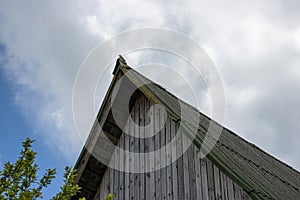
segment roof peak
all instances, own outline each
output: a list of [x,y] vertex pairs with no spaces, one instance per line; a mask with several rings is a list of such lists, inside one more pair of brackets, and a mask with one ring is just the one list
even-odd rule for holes
[[126,61],[122,55],[119,55],[119,56],[116,62],[115,67],[112,73],[113,75],[117,75],[116,74],[120,66],[127,66],[127,62]]
[[120,63],[121,61],[121,64],[127,65],[125,58],[121,55],[120,54],[118,59]]

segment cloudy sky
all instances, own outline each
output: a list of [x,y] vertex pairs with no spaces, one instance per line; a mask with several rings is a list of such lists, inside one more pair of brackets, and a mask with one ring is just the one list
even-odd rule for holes
[[[298,0],[209,1],[180,1],[171,3],[166,1],[99,1],[94,0],[80,1],[18,1],[0,0],[0,83],[1,96],[0,103],[1,121],[0,164],[8,160],[16,159],[21,143],[27,136],[37,140],[35,148],[38,152],[38,159],[42,168],[57,167],[60,173],[64,166],[74,164],[83,145],[75,129],[72,110],[72,90],[77,72],[84,59],[95,46],[121,32],[147,27],[159,27],[178,31],[195,40],[207,53],[214,63],[223,81],[226,98],[226,109],[225,126],[279,159],[300,170],[300,153],[298,149],[300,138],[300,5]],[[133,53],[125,56],[133,68],[142,58]],[[99,87],[98,96],[104,95],[110,76]],[[150,62],[159,62],[166,59],[159,60],[157,52],[148,57]],[[198,107],[209,113],[208,104],[204,103]],[[152,73],[152,79],[158,78]],[[47,195],[53,194],[53,188]]]

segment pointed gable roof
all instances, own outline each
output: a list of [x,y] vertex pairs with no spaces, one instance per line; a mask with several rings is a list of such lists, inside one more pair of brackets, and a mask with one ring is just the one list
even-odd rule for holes
[[[170,117],[175,121],[183,124],[183,131],[187,136],[191,135],[190,130],[196,128],[191,125],[190,121],[180,121],[182,115],[185,115],[185,119],[194,120],[196,116],[200,114],[200,121],[195,138],[193,139],[193,143],[199,148],[205,148],[204,138],[207,136],[214,137],[214,129],[208,131],[208,124],[213,121],[215,128],[222,128],[222,132],[214,147],[206,157],[223,172],[247,192],[252,199],[300,199],[300,173],[291,167],[265,152],[253,144],[250,143],[228,129],[215,122],[205,115],[176,97],[161,86],[148,79],[127,65],[124,58],[120,57],[117,61],[113,72],[114,76],[113,80],[104,100],[98,115],[99,118],[105,109],[105,102],[109,100],[109,97],[116,80],[126,74],[129,80],[135,85],[144,85],[138,89],[152,102],[163,106]],[[82,159],[87,163],[90,159],[94,159],[84,147],[75,167],[79,170],[78,183],[83,177],[84,171],[90,170],[86,164],[82,164]],[[181,113],[180,107],[178,107],[178,101],[189,107],[189,112]],[[103,169],[96,173],[99,177],[99,182],[103,176],[106,167],[102,165]],[[86,144],[92,143],[91,134]]]

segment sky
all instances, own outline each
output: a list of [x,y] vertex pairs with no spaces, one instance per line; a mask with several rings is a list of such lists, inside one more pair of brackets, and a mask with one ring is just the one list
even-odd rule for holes
[[[121,32],[148,27],[153,27],[174,30],[191,38],[203,48],[214,63],[222,79],[226,98],[226,112],[224,125],[252,143],[300,171],[300,153],[298,149],[300,137],[300,2],[295,0],[211,1],[154,1],[98,1],[94,0],[80,1],[32,1],[18,1],[0,0],[0,89],[1,93],[0,104],[1,135],[0,144],[0,168],[7,160],[15,160],[25,138],[29,137],[36,140],[34,148],[38,153],[37,157],[41,169],[56,167],[60,177],[65,165],[74,165],[83,145],[74,125],[72,109],[72,96],[73,86],[77,72],[89,52],[99,44]],[[125,56],[129,65],[134,67],[146,62],[161,62],[175,68],[174,62],[167,59],[167,55],[162,56],[158,53],[145,51],[141,53],[133,53]],[[205,97],[199,108],[209,114],[208,90],[199,83],[192,87],[198,88]],[[98,86],[96,97],[98,107],[112,75]],[[46,191],[46,198],[54,194],[61,181],[56,179],[53,186]],[[157,80],[164,86],[163,78],[152,71],[149,75],[151,79]],[[113,64],[107,71],[112,72]],[[184,94],[178,96],[184,99]],[[179,60],[176,65],[181,66]],[[180,89],[180,84],[175,87]]]

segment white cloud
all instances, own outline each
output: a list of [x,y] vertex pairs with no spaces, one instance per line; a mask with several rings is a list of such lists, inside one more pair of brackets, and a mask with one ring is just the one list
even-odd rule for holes
[[[41,2],[29,1],[16,3],[5,0],[0,9],[0,42],[5,45],[7,54],[5,71],[10,80],[20,86],[16,94],[16,101],[25,114],[30,117],[31,124],[39,131],[47,133],[44,137],[48,139],[49,146],[57,146],[68,157],[75,158],[80,147],[79,137],[74,137],[74,126],[72,120],[71,95],[73,82],[78,68],[84,58],[91,49],[100,42],[120,32],[136,28],[157,26],[175,29],[193,38],[208,51],[215,63],[224,82],[226,97],[226,125],[251,141],[274,155],[300,169],[300,155],[297,150],[300,114],[299,107],[300,98],[299,94],[300,76],[299,64],[300,46],[299,34],[300,26],[300,14],[296,8],[298,3],[294,1],[204,1],[170,2],[162,1],[132,1],[126,2],[119,0],[112,2],[104,2],[90,0],[85,2],[73,1],[61,1]],[[210,105],[206,88],[201,86],[200,92],[205,94],[203,107]],[[142,58],[136,54],[129,57],[134,68],[134,60]],[[157,57],[149,56],[150,61],[160,61]],[[160,58],[162,62],[167,62]]]
[[[7,1],[0,10],[2,32],[1,30],[0,39],[4,44],[6,48],[6,57],[4,70],[9,79],[15,83],[19,89],[16,94],[15,100],[20,107],[26,119],[51,148],[56,149],[55,145],[63,148],[62,153],[71,160],[75,159],[81,146],[80,141],[77,136],[73,126],[71,102],[71,96],[73,81],[77,70],[83,58],[98,39],[91,36],[89,32],[82,27],[78,22],[78,17],[69,16],[64,12],[54,8],[54,12],[48,9],[57,6],[49,2],[48,5],[25,2],[21,2],[17,5]],[[68,4],[56,2],[66,9]],[[68,11],[72,12],[72,8]]]
[[63,109],[59,109],[57,110],[51,114],[52,120],[54,120],[55,123],[57,128],[60,129],[58,128],[62,128],[62,127],[65,122],[64,116],[63,115],[64,111]]

